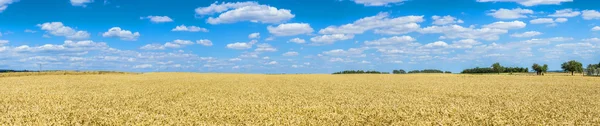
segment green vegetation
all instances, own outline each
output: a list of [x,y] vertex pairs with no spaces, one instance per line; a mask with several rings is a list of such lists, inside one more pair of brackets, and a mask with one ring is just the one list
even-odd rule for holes
[[561,67],[563,70],[571,72],[571,75],[574,75],[574,72],[583,72],[583,67],[582,63],[579,62],[574,60],[573,60],[566,62],[561,65]]

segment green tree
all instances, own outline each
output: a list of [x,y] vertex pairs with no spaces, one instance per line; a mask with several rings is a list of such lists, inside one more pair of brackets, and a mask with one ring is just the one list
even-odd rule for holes
[[532,69],[536,72],[536,75],[541,75],[541,74],[543,71],[543,66],[538,65],[540,64],[535,63],[532,65]]
[[579,62],[574,60],[572,60],[567,62],[566,62],[561,65],[561,67],[564,71],[568,71],[572,73],[573,76],[574,74],[574,72],[583,72],[583,68],[582,63]]
[[546,64],[544,64],[541,69],[542,73],[543,76],[545,73],[547,73],[548,69],[548,65]]
[[499,65],[501,64],[497,62],[498,63],[494,63],[492,66],[492,69],[498,73],[499,74],[504,71],[504,70],[503,66]]

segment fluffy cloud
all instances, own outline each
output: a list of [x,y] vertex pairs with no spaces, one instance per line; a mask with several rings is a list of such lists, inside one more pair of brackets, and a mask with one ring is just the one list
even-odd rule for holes
[[0,13],[7,9],[8,8],[8,4],[11,4],[15,2],[17,2],[20,0],[0,0]]
[[139,64],[141,65],[136,65],[132,68],[137,69],[144,69],[151,68],[154,66],[151,64]]
[[537,36],[543,34],[543,33],[536,31],[530,31],[526,32],[520,33],[515,33],[509,36],[512,36],[510,37],[525,38]]
[[196,26],[189,26],[181,25],[179,26],[175,26],[177,27],[171,30],[172,31],[180,31],[195,32],[208,32],[209,30],[205,28],[203,28]]
[[314,31],[312,27],[307,23],[290,23],[286,24],[281,24],[276,27],[270,26],[267,27],[267,28],[269,32],[270,33],[276,36],[292,36],[302,34],[309,34],[313,32]]
[[211,40],[205,39],[201,39],[203,40],[197,40],[196,43],[204,46],[212,46],[213,44]]
[[106,32],[101,35],[104,37],[117,37],[121,39],[122,40],[131,41],[135,41],[139,38],[140,34],[141,33],[137,32],[134,33],[130,31],[122,29],[119,27],[115,27],[111,28]]
[[241,61],[243,59],[237,58],[233,58],[231,59],[228,60],[234,62],[237,61]]
[[515,2],[525,6],[529,6],[544,5],[558,5],[562,3],[563,2],[571,2],[574,0],[477,0],[477,2]]
[[211,15],[217,13],[221,13],[227,11],[231,9],[239,8],[247,6],[255,6],[260,5],[256,2],[250,1],[246,2],[243,2],[227,3],[222,2],[221,4],[217,4],[217,2],[214,3],[207,7],[200,7],[195,9],[196,14],[201,15]]
[[289,51],[291,52],[287,52],[281,55],[285,56],[296,56],[300,54],[297,52]]
[[553,14],[547,15],[550,17],[575,17],[580,15],[582,13],[578,11],[573,11],[573,9],[563,9],[561,10],[555,10],[557,11]]
[[481,42],[479,42],[473,39],[464,39],[462,40],[456,41],[451,44],[450,46],[453,48],[471,48],[477,45],[481,44]]
[[337,41],[347,40],[350,39],[354,38],[354,35],[344,34],[332,34],[330,35],[324,35],[313,37],[310,40],[315,43],[322,44],[331,44]]
[[582,16],[585,20],[600,19],[600,12],[599,12],[595,10],[583,10],[585,11],[581,11],[583,12]]
[[392,31],[398,33],[406,33],[418,30],[418,24],[416,24],[424,21],[423,16],[408,16],[393,18],[389,18],[389,13],[380,13],[375,16],[367,17],[357,20],[352,23],[339,26],[329,26],[319,31],[320,34],[361,34],[366,31],[374,29],[379,30],[379,33],[384,33]]
[[209,15],[217,13],[222,13],[217,17],[209,17],[206,22],[210,24],[223,24],[240,22],[244,21],[248,21],[258,23],[279,23],[284,22],[291,19],[295,17],[290,10],[284,9],[279,9],[271,6],[265,5],[260,5],[255,2],[238,2],[234,3],[222,3],[220,4],[214,3],[207,7],[201,7],[196,9],[196,15]]
[[569,20],[565,18],[558,18],[554,19],[550,18],[536,18],[538,19],[534,19],[529,22],[532,24],[548,24],[563,23]]
[[146,17],[140,17],[140,19],[149,19],[151,22],[156,23],[160,23],[173,22],[173,21],[170,17],[166,16],[148,16]]
[[174,49],[178,48],[182,48],[189,45],[193,45],[195,43],[189,40],[182,40],[178,39],[171,42],[165,42],[167,43],[160,45],[162,44],[148,44],[141,47],[140,49],[145,50],[163,50],[169,48]]
[[434,15],[433,17],[432,15],[432,19],[434,20],[432,24],[438,25],[442,25],[455,24],[463,23],[465,22],[461,20],[456,18],[449,15],[441,17],[441,16]]
[[596,26],[591,29],[593,31],[600,31],[600,26]]
[[248,43],[237,42],[235,43],[227,44],[226,47],[230,49],[234,49],[239,50],[249,49],[252,48],[252,44]]
[[362,4],[366,6],[385,6],[391,4],[398,3],[400,3],[407,0],[353,0],[354,2],[358,4]]
[[515,8],[517,9],[508,9],[500,8],[502,9],[495,10],[491,10],[491,13],[486,14],[489,15],[499,19],[512,19],[525,18],[529,17],[525,14],[531,14],[535,13],[531,10],[527,9]]
[[86,4],[91,3],[94,1],[92,0],[70,0],[71,5],[74,6],[79,6],[86,7]]
[[447,38],[454,39],[458,38],[471,39],[495,40],[499,40],[499,35],[508,33],[508,30],[504,29],[484,28],[479,29],[475,29],[473,26],[468,28],[457,25],[451,25],[447,26],[432,26],[421,29],[419,32],[424,33],[438,33],[443,34],[445,35],[441,37],[443,38]]
[[494,22],[494,23],[483,26],[484,28],[501,29],[520,29],[526,27],[526,24],[524,22],[520,21],[514,21],[510,22],[498,21],[499,22]]
[[364,44],[369,46],[373,45],[374,46],[386,45],[403,44],[411,43],[416,41],[416,39],[410,36],[392,36],[394,37],[386,38],[382,38],[377,40],[371,41],[365,41]]
[[47,22],[45,23],[36,25],[42,29],[43,30],[52,35],[57,36],[63,36],[67,38],[68,39],[76,39],[74,40],[86,39],[90,37],[90,34],[86,31],[77,31],[74,29],[70,27],[66,26],[64,26],[62,22]]
[[0,46],[3,46],[9,43],[9,41],[7,40],[0,40]]
[[278,50],[270,45],[271,44],[264,43],[260,44],[258,44],[256,49],[254,50],[257,52],[275,52]]
[[331,56],[359,56],[363,55],[364,49],[354,48],[349,48],[348,50],[338,49],[336,49],[328,51],[323,52],[323,54]]
[[303,39],[298,38],[295,38],[291,39],[287,42],[293,42],[294,43],[301,44],[305,43],[305,40]]
[[446,42],[440,41],[435,41],[437,42],[429,43],[427,44],[422,47],[429,48],[444,48],[449,46]]
[[252,33],[248,35],[248,38],[251,39],[256,39],[260,38],[260,33]]

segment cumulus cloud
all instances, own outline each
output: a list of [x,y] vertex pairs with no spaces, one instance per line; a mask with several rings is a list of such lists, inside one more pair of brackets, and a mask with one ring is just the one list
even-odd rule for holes
[[237,61],[241,61],[243,59],[237,58],[231,58],[233,59],[229,59],[229,61],[236,62]]
[[271,44],[264,43],[260,44],[258,44],[256,49],[254,50],[257,52],[275,52],[278,50],[270,45]]
[[294,42],[292,43],[302,44],[306,42],[304,39],[296,38],[292,38],[294,39],[291,39],[287,42]]
[[586,10],[582,11],[583,14],[582,15],[583,19],[588,20],[596,19],[600,19],[600,12],[599,12],[595,10]]
[[260,38],[260,33],[252,33],[248,35],[248,38],[251,39],[256,39]]
[[370,46],[370,45],[379,46],[389,45],[402,44],[408,44],[416,41],[416,39],[410,36],[395,36],[387,38],[382,38],[377,40],[371,41],[365,41],[364,44]]
[[76,39],[74,40],[86,39],[90,37],[90,34],[86,31],[77,31],[74,29],[70,27],[66,26],[64,26],[62,22],[47,22],[45,23],[36,25],[42,29],[43,30],[52,35],[57,36],[63,36],[67,38],[68,39]]
[[544,5],[558,5],[564,2],[571,2],[574,0],[477,0],[477,2],[515,2],[525,6],[529,6]]
[[178,31],[193,32],[208,32],[209,30],[205,28],[203,28],[196,26],[191,26],[179,25],[181,26],[177,26],[173,29],[170,31]]
[[354,35],[344,34],[332,34],[330,35],[324,35],[313,37],[310,40],[315,43],[320,44],[331,44],[337,41],[347,40],[350,39],[354,38]]
[[267,28],[269,32],[270,33],[276,36],[291,36],[303,34],[309,34],[313,32],[314,31],[310,24],[306,23],[289,23],[285,24],[281,24],[275,27],[271,26],[268,26]]
[[483,26],[484,28],[501,29],[520,29],[526,27],[526,24],[524,22],[520,21],[514,21],[510,22],[498,21],[499,22],[494,22],[494,23]]
[[162,44],[148,44],[141,47],[140,49],[145,50],[163,50],[169,48],[173,49],[186,47],[186,46],[195,44],[191,41],[189,40],[185,40],[177,39],[170,42],[165,42],[167,43],[160,45]]
[[140,19],[149,19],[151,22],[156,23],[160,23],[173,22],[173,19],[169,18],[171,17],[165,16],[149,16],[145,17],[140,17]]
[[451,44],[450,47],[455,48],[472,48],[477,45],[481,44],[481,42],[479,42],[473,39],[464,39],[462,40],[456,41]]
[[319,31],[320,34],[361,34],[367,31],[374,29],[380,31],[377,33],[405,33],[412,32],[418,30],[419,26],[420,25],[416,24],[424,21],[423,16],[407,16],[392,18],[390,18],[388,13],[379,13],[377,15],[360,19],[352,23],[339,26],[329,26]]
[[340,49],[336,49],[328,51],[324,51],[323,54],[331,56],[354,56],[354,57],[358,56],[362,56],[364,51],[364,49],[356,48],[350,48],[346,50]]
[[0,13],[1,13],[8,8],[8,4],[11,4],[15,2],[17,2],[20,0],[0,0]]
[[0,46],[3,46],[9,43],[9,41],[7,40],[0,40]]
[[498,40],[500,35],[508,33],[508,30],[504,29],[489,28],[485,28],[477,29],[472,26],[467,28],[468,27],[464,27],[457,25],[449,25],[447,26],[432,26],[421,29],[419,32],[424,33],[436,33],[443,34],[445,35],[441,38],[457,39],[455,38],[473,39],[494,40]]
[[526,32],[520,33],[515,33],[509,36],[513,37],[522,38],[527,38],[537,36],[543,34],[543,33],[536,31],[530,31]]
[[196,9],[196,15],[209,15],[217,13],[222,13],[216,17],[209,17],[206,22],[210,24],[224,24],[240,22],[244,21],[248,21],[256,23],[279,23],[284,22],[291,19],[295,17],[290,10],[284,9],[279,9],[271,6],[265,5],[261,5],[256,2],[248,2],[224,3],[217,4],[219,3],[214,3],[207,7],[200,7]]
[[596,26],[591,29],[593,31],[600,31],[600,26]]
[[515,8],[517,9],[508,9],[500,8],[502,9],[495,10],[491,10],[491,13],[486,14],[495,17],[493,18],[504,19],[512,19],[525,18],[529,17],[525,14],[533,14],[534,12],[534,11],[527,9]]
[[446,42],[442,41],[435,41],[437,42],[429,43],[427,44],[422,47],[429,48],[444,48],[449,46]]
[[92,0],[70,0],[71,5],[74,6],[79,6],[86,7],[86,4],[92,3],[94,1]]
[[252,48],[252,44],[248,43],[238,42],[234,43],[228,44],[225,46],[230,49],[234,49],[239,50],[249,49]]
[[547,15],[550,17],[575,17],[580,15],[582,13],[578,11],[574,11],[574,10],[569,8],[569,9],[556,10],[554,14]]
[[287,52],[281,55],[285,56],[296,56],[300,54],[297,52],[289,51],[291,52]]
[[202,40],[197,40],[196,43],[204,46],[212,46],[213,44],[211,40],[205,39],[200,39]]
[[563,23],[569,20],[565,18],[558,18],[554,19],[550,18],[536,18],[538,19],[534,19],[529,22],[532,24],[548,24]]
[[277,65],[279,63],[276,61],[273,61],[266,63],[266,65]]
[[354,2],[358,4],[362,4],[366,6],[385,6],[391,4],[401,3],[402,2],[407,0],[353,0]]
[[131,41],[135,41],[139,38],[140,34],[141,33],[137,32],[134,33],[130,31],[122,29],[119,27],[115,27],[111,28],[106,32],[101,35],[104,37],[117,37],[121,39],[122,40]]
[[441,16],[434,15],[433,17],[432,15],[432,19],[434,20],[432,24],[438,25],[442,25],[455,24],[463,23],[465,22],[461,20],[456,18],[449,15],[441,17]]
[[139,64],[141,65],[136,65],[132,68],[137,69],[144,69],[151,68],[154,66],[151,64]]

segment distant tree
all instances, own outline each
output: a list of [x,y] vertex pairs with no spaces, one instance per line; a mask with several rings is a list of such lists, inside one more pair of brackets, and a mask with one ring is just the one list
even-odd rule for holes
[[572,73],[573,76],[574,74],[574,72],[583,72],[583,68],[582,63],[579,62],[574,60],[572,60],[567,62],[566,62],[561,65],[561,67],[564,71],[568,71]]
[[548,70],[548,65],[546,64],[545,63],[542,67],[541,72],[542,70],[542,74],[543,76],[545,72],[546,74]]
[[444,73],[452,74],[451,73],[453,72],[449,71],[445,71]]
[[501,64],[497,62],[498,63],[494,63],[492,66],[492,69],[499,74],[504,71],[504,70],[503,66],[499,65]]
[[543,70],[543,66],[538,65],[540,64],[535,63],[532,65],[532,69],[536,72],[536,75],[542,75]]

